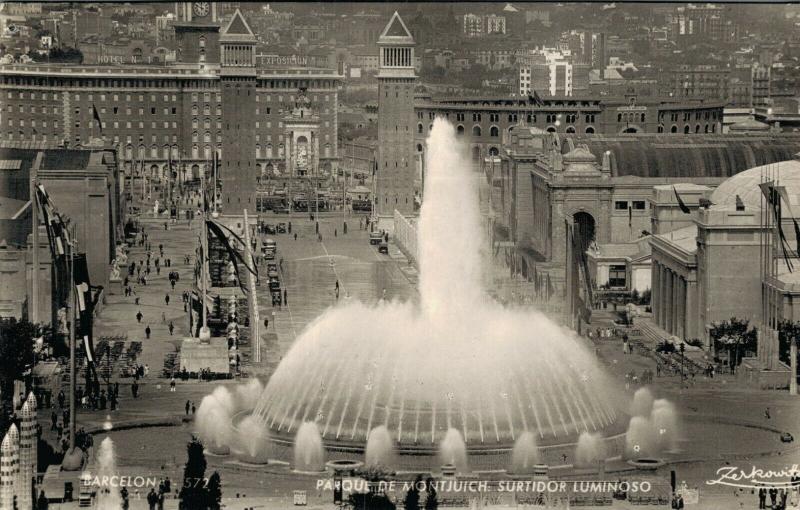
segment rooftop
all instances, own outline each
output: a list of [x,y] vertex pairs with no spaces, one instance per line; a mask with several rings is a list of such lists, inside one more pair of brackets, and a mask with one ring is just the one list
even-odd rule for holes
[[792,208],[797,209],[800,204],[800,160],[792,159],[781,162],[759,166],[743,171],[721,183],[710,196],[710,200],[714,204],[713,209],[736,209],[736,196],[741,198],[746,210],[761,210],[763,194],[758,184],[771,181],[785,188]]

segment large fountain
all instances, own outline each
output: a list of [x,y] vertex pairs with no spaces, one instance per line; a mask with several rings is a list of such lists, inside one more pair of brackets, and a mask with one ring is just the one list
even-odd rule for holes
[[272,440],[289,446],[305,423],[314,422],[327,450],[363,451],[371,432],[379,426],[381,435],[391,440],[398,453],[440,453],[440,444],[462,442],[468,452],[510,450],[518,439],[526,436],[525,443],[544,445],[575,443],[580,434],[605,431],[617,418],[611,387],[593,358],[574,335],[538,312],[507,309],[487,296],[485,281],[490,261],[478,200],[477,180],[450,123],[437,118],[428,141],[424,202],[418,224],[420,275],[420,302],[382,302],[374,306],[351,301],[327,311],[305,330],[281,362],[252,412],[263,424]]

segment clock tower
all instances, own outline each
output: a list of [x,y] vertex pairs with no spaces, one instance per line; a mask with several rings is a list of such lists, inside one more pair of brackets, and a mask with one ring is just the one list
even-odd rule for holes
[[219,37],[220,26],[217,17],[217,7],[216,2],[179,2],[174,5],[177,21],[174,25],[176,44],[176,59],[178,63],[191,64],[219,64],[220,60]]

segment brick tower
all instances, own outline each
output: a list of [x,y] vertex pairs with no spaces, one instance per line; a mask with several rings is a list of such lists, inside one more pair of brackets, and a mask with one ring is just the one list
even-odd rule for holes
[[376,177],[376,211],[380,219],[391,217],[396,210],[405,215],[414,215],[414,172],[415,166],[414,127],[414,89],[416,77],[414,66],[414,38],[396,11],[378,39],[379,53],[379,73],[377,77],[379,84],[378,141],[378,165]]
[[237,8],[232,18],[220,35],[221,53],[222,127],[222,149],[219,172],[222,183],[222,214],[228,216],[242,216],[244,208],[255,211],[256,169],[255,138],[256,84],[255,49],[256,37]]

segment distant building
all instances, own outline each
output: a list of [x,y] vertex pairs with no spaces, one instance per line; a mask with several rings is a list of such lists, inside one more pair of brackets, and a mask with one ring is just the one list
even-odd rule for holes
[[479,15],[471,14],[465,14],[463,17],[463,34],[469,37],[477,37],[485,34],[485,29],[483,17]]
[[701,98],[708,100],[728,101],[730,96],[729,86],[731,73],[729,69],[719,67],[715,65],[679,65],[672,72],[672,92],[675,97]]
[[506,17],[491,14],[486,16],[485,15],[486,29],[486,34],[506,34]]

